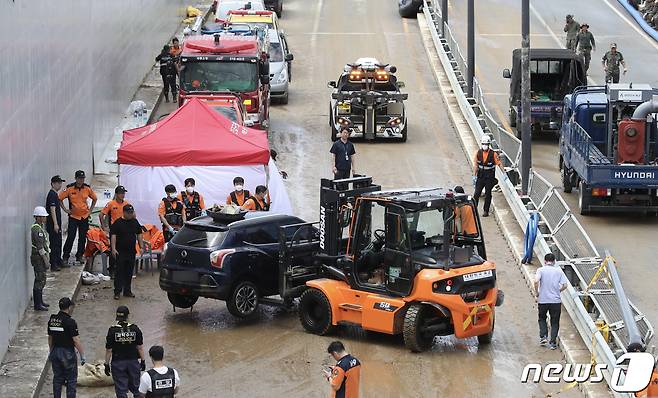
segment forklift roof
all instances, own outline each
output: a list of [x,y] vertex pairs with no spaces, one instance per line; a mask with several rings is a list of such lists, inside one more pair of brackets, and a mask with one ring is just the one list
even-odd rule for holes
[[422,189],[410,189],[390,191],[381,191],[363,195],[364,198],[384,199],[399,205],[406,209],[415,211],[425,208],[443,208],[450,204],[461,202],[467,200],[468,196],[463,194],[456,195],[452,190],[443,188],[426,188]]

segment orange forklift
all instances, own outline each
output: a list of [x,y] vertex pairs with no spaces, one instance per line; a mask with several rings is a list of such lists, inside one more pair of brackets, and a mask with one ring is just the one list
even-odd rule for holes
[[[394,335],[402,334],[406,346],[415,353],[430,349],[435,336],[454,334],[458,338],[477,337],[480,344],[490,344],[494,329],[494,307],[502,304],[504,296],[496,287],[495,263],[486,260],[485,245],[476,205],[469,196],[440,188],[382,191],[381,187],[372,183],[372,178],[364,176],[341,180],[321,179],[320,222],[280,227],[279,267],[281,296],[295,297],[300,294],[299,315],[302,326],[309,332],[320,335],[328,334],[339,325],[358,325],[364,329]],[[313,263],[317,265],[315,277],[310,277],[307,268],[300,264],[308,264],[309,248],[313,248]],[[317,238],[309,239],[308,229],[311,225],[318,230]]]

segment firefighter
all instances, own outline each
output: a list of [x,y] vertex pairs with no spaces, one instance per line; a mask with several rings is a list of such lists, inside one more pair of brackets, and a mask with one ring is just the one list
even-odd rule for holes
[[473,181],[475,189],[473,198],[477,204],[484,188],[486,189],[485,196],[483,217],[488,217],[492,198],[492,188],[496,185],[497,181],[495,177],[495,169],[497,165],[500,169],[504,171],[497,153],[491,147],[491,141],[489,136],[485,134],[481,140],[481,147],[476,153],[474,158]]
[[324,371],[326,377],[332,388],[332,397],[337,398],[354,398],[359,396],[359,391],[360,373],[361,365],[358,359],[347,353],[343,343],[339,341],[334,341],[329,346],[327,350],[330,355],[337,361],[336,365]]
[[31,228],[31,247],[32,247],[30,259],[34,270],[33,297],[35,311],[47,311],[49,306],[43,301],[42,292],[46,283],[46,274],[50,260],[50,256],[49,239],[48,234],[44,228],[48,214],[45,208],[41,206],[36,206],[33,212],[34,219],[35,221]]
[[127,398],[128,390],[132,393],[134,397],[139,397],[139,392],[140,372],[145,370],[145,363],[143,347],[143,336],[142,332],[138,326],[128,322],[129,311],[128,307],[122,305],[117,308],[116,313],[116,324],[112,325],[108,330],[106,338],[106,349],[104,371],[108,377],[111,373],[115,386],[116,398]]
[[244,189],[244,179],[239,176],[233,179],[233,183],[235,190],[228,195],[226,200],[226,204],[233,204],[239,206],[243,206],[245,201],[251,196],[249,191]]
[[580,32],[576,35],[576,45],[579,51],[579,54],[584,57],[585,65],[585,72],[587,73],[590,64],[591,56],[591,52],[596,50],[596,46],[595,39],[592,33],[588,30],[590,26],[586,23],[582,23]]
[[[82,263],[82,258],[86,244],[86,234],[89,228],[89,216],[96,203],[97,199],[96,195],[90,186],[85,183],[86,176],[84,171],[80,170],[75,172],[75,182],[66,186],[66,189],[59,194],[60,205],[65,212],[69,215],[68,222],[67,237],[63,249],[63,264],[68,263],[74,240],[77,232],[78,234],[78,243],[76,255],[77,262]],[[68,208],[64,206],[64,199],[68,199],[69,204]],[[91,199],[91,207],[87,202]]]
[[202,215],[205,208],[203,196],[195,190],[195,182],[194,178],[188,178],[184,180],[185,187],[185,191],[181,191],[177,199],[182,202],[185,207],[186,220],[191,220]]
[[149,349],[149,355],[153,363],[153,368],[143,373],[140,380],[139,390],[142,397],[161,397],[166,398],[173,397],[178,391],[180,383],[180,378],[176,369],[165,366],[163,362],[164,354],[164,347],[155,345]]
[[269,211],[270,204],[267,187],[261,185],[256,186],[255,195],[250,197],[245,202],[242,207],[244,210],[253,211]]
[[[123,216],[123,207],[129,204],[125,199],[125,193],[128,191],[122,186],[120,185],[115,188],[115,194],[113,199],[106,204],[99,214],[100,225],[107,236],[110,243],[112,238],[111,233],[111,225],[117,220]],[[110,276],[114,274],[115,259],[114,256],[110,256],[109,267]]]
[[170,45],[164,45],[164,46],[160,54],[155,58],[156,62],[159,62],[161,76],[163,83],[163,93],[165,98],[165,102],[169,102],[168,92],[171,91],[173,102],[177,101],[176,92],[176,78],[177,70],[175,62],[175,58],[170,54]]
[[625,61],[622,53],[617,51],[617,47],[616,43],[611,43],[609,51],[605,53],[602,59],[602,63],[605,73],[605,79],[606,83],[618,83],[620,75],[620,64],[624,67],[623,72],[624,76],[627,72],[627,69]]
[[78,328],[76,321],[71,316],[74,305],[70,298],[64,297],[59,300],[59,312],[50,316],[47,326],[49,353],[48,359],[51,363],[53,374],[53,398],[61,398],[62,391],[62,387],[66,385],[66,394],[67,398],[74,398],[76,393],[78,370],[76,354],[75,349],[79,352],[81,366],[86,363],[83,347],[80,340]]
[[160,202],[158,211],[160,219],[162,223],[162,229],[166,243],[173,237],[174,233],[182,227],[186,220],[185,206],[176,196],[176,187],[172,184],[170,184],[165,187],[166,196]]
[[576,37],[580,29],[580,24],[573,19],[573,15],[569,14],[570,15],[566,15],[566,18],[564,30],[567,34],[566,41],[566,48],[567,48],[575,52],[577,48],[576,47]]

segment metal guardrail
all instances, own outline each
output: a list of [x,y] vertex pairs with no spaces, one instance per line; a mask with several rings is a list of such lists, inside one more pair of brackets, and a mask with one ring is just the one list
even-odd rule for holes
[[[541,233],[535,242],[534,251],[541,258],[549,252],[555,253],[565,266],[565,272],[575,278],[563,294],[563,303],[583,340],[597,362],[608,364],[604,375],[609,382],[618,355],[626,350],[629,339],[624,327],[618,300],[611,286],[604,290],[588,291],[591,284],[600,284],[596,270],[605,266],[596,248],[581,225],[557,191],[543,176],[531,170],[528,196],[522,196],[510,179],[499,178],[499,185],[521,228],[525,228],[532,212],[539,212]],[[444,24],[445,37],[441,36],[441,24],[440,7],[434,8],[433,0],[423,0],[423,12],[430,29],[433,42],[461,110],[476,139],[487,133],[491,136],[494,148],[498,150],[508,172],[518,175],[521,156],[521,142],[501,126],[487,109],[483,91],[478,81],[474,79],[473,98],[466,98],[466,64],[450,27]],[[639,329],[646,342],[653,336],[653,327],[631,302],[631,307]],[[611,338],[606,339],[595,322],[603,320],[611,332]],[[614,393],[615,396],[627,397],[630,395]],[[502,177],[502,172],[497,168],[498,177]]]

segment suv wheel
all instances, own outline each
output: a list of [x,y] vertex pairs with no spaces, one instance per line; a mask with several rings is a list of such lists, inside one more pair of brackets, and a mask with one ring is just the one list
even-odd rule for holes
[[167,293],[168,300],[174,307],[183,308],[183,309],[190,308],[197,302],[199,296],[189,296],[172,293]]
[[301,296],[299,304],[299,314],[300,322],[306,331],[319,335],[324,335],[329,333],[333,330],[332,319],[332,312],[330,302],[323,292],[314,288],[310,288],[304,292]]
[[413,352],[422,352],[428,350],[431,346],[435,335],[426,333],[422,329],[428,315],[428,307],[421,304],[411,304],[407,310],[405,315],[403,327],[403,337],[405,345]]
[[259,303],[259,294],[258,289],[255,284],[249,281],[243,281],[238,284],[233,291],[227,303],[227,308],[232,315],[237,317],[244,318],[251,316],[257,310]]

